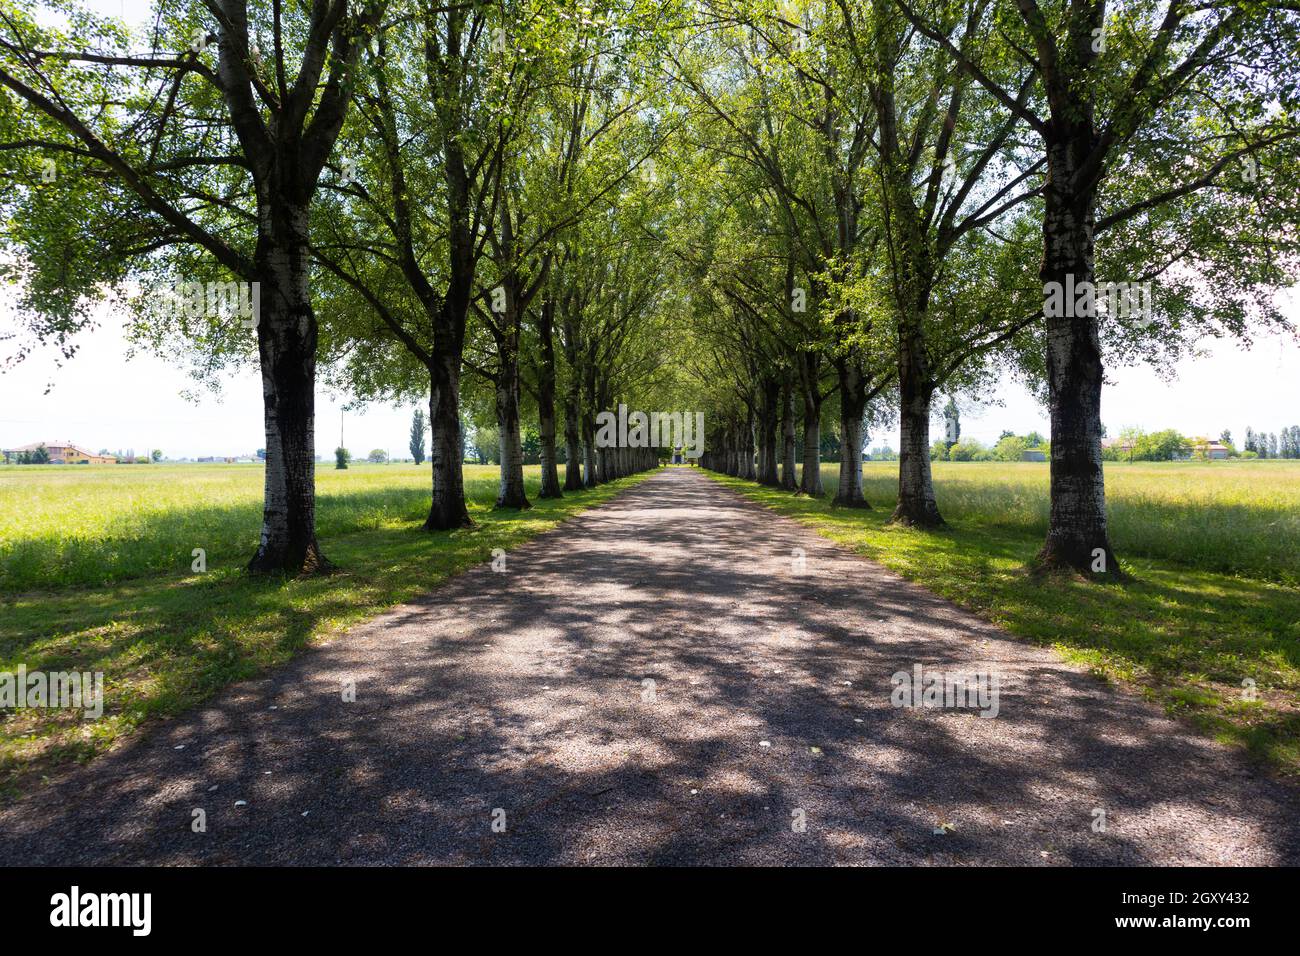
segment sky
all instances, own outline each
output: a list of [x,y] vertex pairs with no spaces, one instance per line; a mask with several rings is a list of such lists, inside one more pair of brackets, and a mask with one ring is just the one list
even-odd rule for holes
[[[138,355],[129,361],[120,318],[104,311],[100,327],[79,336],[79,352],[59,369],[52,350],[37,351],[14,369],[0,373],[0,448],[70,440],[91,451],[133,449],[140,455],[159,448],[168,459],[251,455],[264,444],[260,382],[251,370],[227,380],[219,399],[198,388],[183,370],[153,355]],[[1249,350],[1225,339],[1205,343],[1206,356],[1182,361],[1167,382],[1146,366],[1115,369],[1103,391],[1102,418],[1111,436],[1130,424],[1152,431],[1171,427],[1186,435],[1216,437],[1227,427],[1240,447],[1247,424],[1266,433],[1300,422],[1300,344],[1281,337],[1259,337]],[[992,444],[1002,431],[1050,433],[1047,410],[1018,383],[1004,379],[981,406],[962,400],[962,436]],[[396,457],[406,457],[413,406],[373,405],[343,414],[344,443],[358,458],[379,447]],[[316,448],[327,459],[339,442],[341,409],[351,396],[317,392]],[[869,445],[898,447],[896,431],[880,429],[870,436]],[[1288,314],[1300,322],[1300,296],[1288,298]],[[0,339],[13,328],[13,316],[0,313]],[[197,405],[181,396],[183,391],[198,392]]]

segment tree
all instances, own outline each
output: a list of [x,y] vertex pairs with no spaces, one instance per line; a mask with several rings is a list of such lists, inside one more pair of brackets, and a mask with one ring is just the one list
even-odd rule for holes
[[[1015,293],[1025,281],[988,281],[1023,256],[1023,233],[1017,233],[1014,222],[1020,208],[1038,194],[1042,160],[1021,158],[1019,115],[999,116],[1000,104],[938,46],[911,27],[892,3],[872,3],[865,54],[872,66],[869,85],[877,119],[877,145],[887,298],[895,338],[900,417],[899,499],[892,520],[912,526],[937,527],[944,524],[935,500],[927,453],[932,395],[971,360],[1013,337],[1035,320],[1037,310]],[[978,26],[985,3],[949,4],[941,20],[945,35],[958,35],[962,57],[976,58],[992,71],[998,61],[982,54],[987,40]],[[1025,101],[1032,83],[1001,68],[998,81],[1019,84],[1016,101]],[[955,444],[960,436],[948,433],[946,440]],[[1005,237],[989,244],[989,235]]]
[[1191,442],[1175,430],[1170,429],[1151,433],[1139,432],[1133,439],[1132,459],[1143,461],[1166,461],[1187,456],[1191,450]]
[[50,456],[47,447],[42,443],[30,454],[29,460],[31,464],[48,464],[50,461]]
[[413,461],[417,466],[423,463],[425,456],[425,438],[426,422],[425,415],[422,409],[418,407],[414,410],[410,432],[409,447]]
[[155,463],[162,461],[163,454],[160,449],[153,449],[150,455],[150,460]]
[[347,469],[351,458],[350,452],[345,447],[337,447],[335,451],[336,470],[343,470]]
[[949,449],[960,440],[961,434],[959,410],[951,395],[943,410],[945,429],[944,440]]
[[955,462],[986,461],[992,457],[991,452],[981,443],[976,440],[967,438],[952,445],[948,450],[948,459]]
[[1024,453],[1030,446],[1025,438],[1011,435],[999,439],[993,450],[994,457],[1003,461],[1020,461]]
[[476,463],[482,465],[498,463],[499,447],[499,437],[496,424],[475,424],[471,432],[471,436],[468,444]]
[[366,459],[371,463],[379,464],[380,463],[387,463],[389,457],[385,449],[372,449]]
[[[1296,12],[1262,3],[1134,2],[1116,11],[1091,0],[1019,0],[1014,4],[973,4],[978,14],[954,40],[949,10],[966,4],[938,0],[920,11],[907,0],[893,0],[916,29],[946,50],[1004,109],[1035,132],[1047,170],[1042,197],[1043,368],[1052,420],[1051,503],[1048,532],[1037,562],[1043,567],[1106,575],[1122,573],[1108,537],[1100,443],[1100,398],[1104,365],[1102,316],[1116,345],[1158,354],[1163,341],[1176,341],[1220,321],[1232,334],[1243,334],[1256,289],[1288,283],[1296,268],[1293,254],[1297,198],[1295,160],[1297,94],[1291,61],[1296,32]],[[1166,287],[1159,312],[1119,310],[1118,315],[1096,305],[1097,239],[1109,231],[1102,253],[1127,284],[1159,276]],[[970,32],[1000,38],[996,57],[974,57],[961,47]],[[1034,88],[1009,86],[987,67],[1009,61],[1034,80]],[[1169,266],[1189,263],[1215,277],[1199,284],[1195,267],[1180,278]],[[1268,204],[1257,203],[1254,191],[1268,178]],[[1265,306],[1266,320],[1289,328],[1281,314]]]
[[[87,302],[134,275],[165,271],[191,279],[235,276],[257,290],[253,317],[262,382],[267,450],[262,529],[250,572],[299,573],[327,566],[315,538],[314,418],[317,324],[310,284],[308,217],[347,110],[359,61],[386,5],[375,0],[317,0],[309,5],[243,0],[207,0],[202,4],[163,2],[145,54],[137,51],[135,35],[75,7],[65,8],[70,28],[52,27],[27,4],[6,4],[0,36],[0,83],[27,108],[19,115],[8,104],[0,137],[10,170],[23,186],[6,240],[33,274],[22,303],[37,334],[60,342],[91,321]],[[237,354],[247,350],[228,326],[216,334]],[[48,184],[35,171],[56,159],[62,173]],[[168,308],[148,296],[139,309],[154,316]],[[186,337],[173,318],[167,319],[171,332]]]

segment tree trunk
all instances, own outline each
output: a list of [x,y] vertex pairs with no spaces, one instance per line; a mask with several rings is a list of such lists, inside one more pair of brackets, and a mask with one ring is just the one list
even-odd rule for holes
[[778,469],[778,452],[777,441],[779,408],[781,397],[781,386],[779,380],[775,377],[764,379],[761,385],[761,397],[759,413],[759,468],[756,480],[761,484],[771,486],[779,486]]
[[867,401],[867,380],[860,365],[852,358],[841,358],[837,364],[841,395],[841,427],[839,475],[837,491],[833,503],[843,507],[870,508],[862,488],[862,423]]
[[575,491],[583,488],[582,463],[583,452],[580,435],[580,409],[576,380],[566,391],[566,397],[564,403],[564,431],[566,451],[565,479],[563,491]]
[[554,301],[549,299],[542,304],[538,328],[540,357],[538,383],[538,400],[541,483],[539,498],[563,498],[558,476],[556,441],[555,396],[555,367],[553,333]]
[[321,553],[315,536],[314,437],[314,398],[317,325],[308,287],[307,211],[274,209],[271,213],[276,233],[300,238],[277,246],[261,237],[255,253],[260,280],[257,334],[263,390],[266,457],[263,520],[258,550],[248,565],[249,572],[299,574],[325,570],[329,565]]
[[804,454],[801,474],[800,491],[812,497],[823,497],[824,491],[820,469],[820,447],[821,397],[805,388],[803,397],[804,405]]
[[907,334],[908,323],[900,322],[899,386],[900,410],[899,496],[892,520],[900,524],[924,528],[938,528],[945,523],[937,507],[932,480],[930,453],[930,412],[933,389],[923,345],[918,337]]
[[1045,251],[1041,275],[1045,287],[1062,290],[1062,308],[1046,317],[1049,403],[1051,421],[1050,516],[1046,541],[1038,556],[1039,564],[1050,569],[1070,569],[1087,574],[1117,576],[1122,573],[1109,541],[1101,451],[1100,401],[1103,373],[1096,309],[1079,308],[1065,296],[1065,290],[1087,288],[1095,281],[1093,243],[1095,219],[1095,196],[1078,196],[1068,187],[1079,157],[1086,155],[1091,137],[1083,136],[1072,151],[1067,144],[1048,145],[1049,176],[1045,194],[1044,233]]
[[796,475],[796,462],[797,432],[794,388],[788,379],[782,385],[782,442],[780,487],[793,492],[798,486]]
[[430,459],[432,472],[432,497],[430,510],[424,526],[426,531],[446,530],[473,525],[465,504],[462,465],[463,456],[459,401],[460,355],[440,353],[429,368],[431,387],[430,409],[431,435]]
[[583,451],[585,484],[587,488],[595,487],[599,482],[598,473],[598,456],[594,447],[594,428],[588,423],[586,427],[586,433],[583,443]]
[[597,408],[597,393],[595,364],[589,357],[584,378],[584,404],[582,424],[584,451],[584,471],[587,488],[594,487],[606,480],[602,470],[602,450],[595,447],[596,428],[595,419]]
[[520,433],[518,359],[513,349],[508,346],[499,355],[499,375],[496,385],[496,414],[499,432],[500,466],[500,485],[495,507],[525,509],[531,506],[526,496],[524,483],[522,442]]
[[755,479],[754,448],[754,430],[751,416],[738,427],[739,477],[746,480],[751,480]]

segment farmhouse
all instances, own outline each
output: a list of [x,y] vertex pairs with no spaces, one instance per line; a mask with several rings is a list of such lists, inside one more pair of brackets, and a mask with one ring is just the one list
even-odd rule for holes
[[1227,459],[1232,451],[1227,446],[1218,441],[1199,440],[1194,446],[1193,451],[1196,456],[1214,460]]
[[1043,462],[1047,460],[1045,452],[1042,448],[1025,449],[1021,454],[1021,461]]
[[95,454],[81,448],[70,441],[54,441],[50,442],[38,442],[10,449],[2,449],[5,460],[14,460],[23,453],[34,453],[43,445],[49,454],[50,464],[117,464],[117,458],[113,456]]

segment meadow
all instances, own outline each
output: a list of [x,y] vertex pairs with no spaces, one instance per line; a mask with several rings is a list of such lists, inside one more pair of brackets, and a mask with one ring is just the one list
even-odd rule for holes
[[[51,465],[0,467],[0,592],[78,585],[100,585],[148,575],[189,572],[194,548],[204,548],[209,568],[245,563],[255,550],[259,535],[264,473],[261,465],[162,464],[100,467]],[[317,468],[317,532],[322,539],[358,532],[398,528],[427,517],[430,477],[428,466],[354,464],[344,471],[325,463]],[[497,466],[466,465],[466,495],[471,505],[486,509],[496,493]]]
[[[1300,460],[1229,462],[1107,462],[1105,468],[1109,524],[1113,546],[1125,557],[1162,559],[1195,568],[1300,586]],[[969,463],[935,462],[933,470],[938,506],[947,520],[967,526],[1022,533],[1040,538],[1047,532],[1049,471],[1047,463]],[[864,491],[870,501],[892,508],[897,496],[897,462],[868,462],[864,468]],[[838,477],[838,465],[823,465],[823,481],[832,496]]]
[[716,479],[964,606],[1026,640],[1051,646],[1101,679],[1127,685],[1224,742],[1242,746],[1264,765],[1288,776],[1300,774],[1300,461],[1107,463],[1106,476],[1113,545],[1130,576],[1126,582],[1101,585],[1070,578],[1041,578],[1030,570],[1047,528],[1048,465],[1039,463],[934,463],[936,497],[950,527],[934,533],[896,527],[887,521],[897,496],[896,463],[872,461],[865,466],[865,491],[873,508],[867,512],[830,505],[838,466],[822,466],[828,497],[817,501],[715,474]]
[[[540,469],[526,468],[527,489],[535,507],[525,512],[492,511],[498,481],[496,466],[465,466],[467,504],[475,527],[431,534],[420,528],[429,508],[429,466],[360,464],[341,472],[324,465],[318,472],[318,537],[325,555],[339,567],[331,574],[288,580],[250,578],[242,573],[259,534],[263,474],[257,465],[15,466],[0,470],[0,670],[88,671],[104,673],[105,716],[82,722],[74,711],[42,710],[0,711],[0,796],[11,797],[69,762],[92,758],[147,721],[179,713],[235,682],[282,663],[314,642],[341,634],[358,622],[429,591],[448,576],[489,559],[494,548],[509,549],[641,479],[639,475],[549,501],[536,501]],[[207,572],[191,571],[193,548],[206,549]]]

